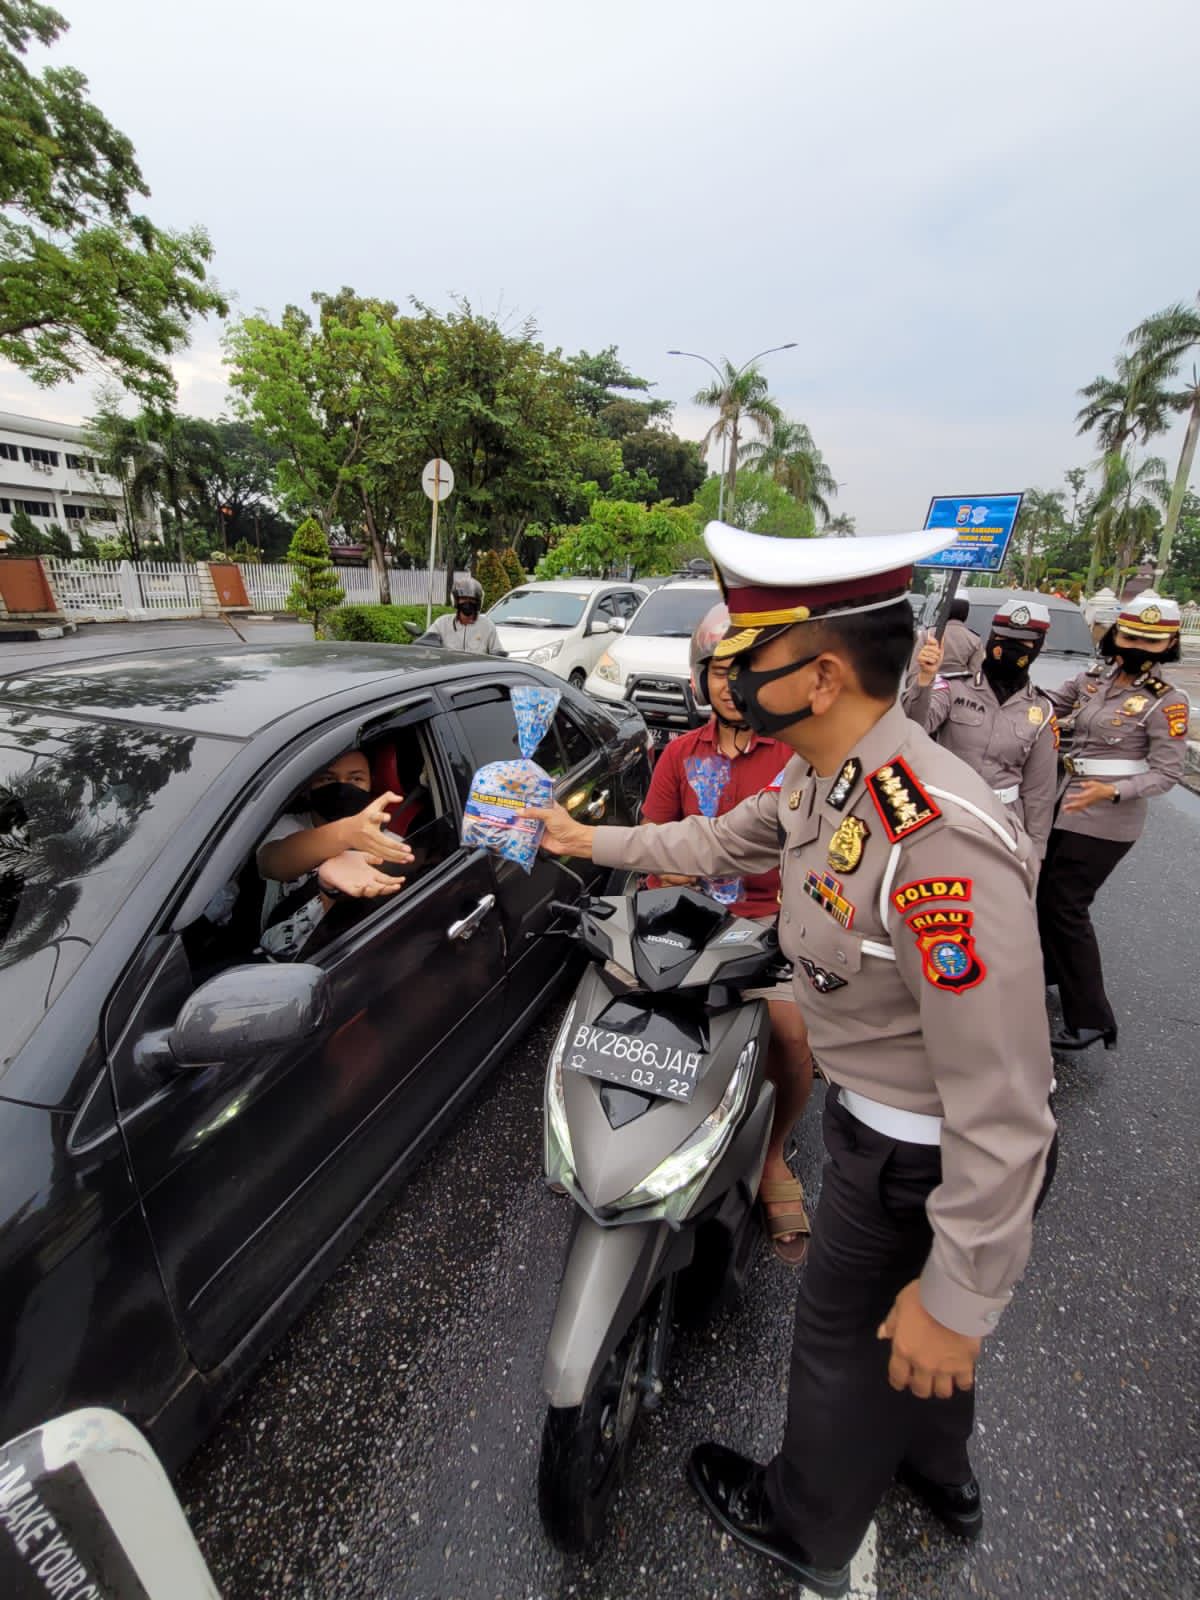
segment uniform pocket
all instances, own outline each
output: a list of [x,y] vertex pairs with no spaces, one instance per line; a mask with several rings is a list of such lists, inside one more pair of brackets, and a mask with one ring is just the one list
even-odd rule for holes
[[956,725],[976,727],[983,725],[985,715],[983,707],[957,700],[950,705],[949,720]]

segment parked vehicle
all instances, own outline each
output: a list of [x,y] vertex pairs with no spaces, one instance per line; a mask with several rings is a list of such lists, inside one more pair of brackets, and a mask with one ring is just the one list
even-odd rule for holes
[[[1047,689],[1057,688],[1080,672],[1094,652],[1092,636],[1080,607],[1074,602],[1046,593],[963,585],[956,594],[969,602],[969,614],[966,625],[986,641],[992,618],[1002,604],[1024,600],[1046,606],[1050,613],[1050,628],[1044,645],[1032,669],[1033,682]],[[924,606],[918,626],[931,627],[936,623],[941,597],[935,593],[924,597]]]
[[[135,1421],[167,1463],[179,1462],[418,1159],[540,1009],[570,966],[566,941],[540,942],[563,871],[544,859],[529,873],[460,842],[459,819],[474,769],[519,754],[509,693],[519,683],[555,684],[564,696],[537,755],[566,804],[595,820],[636,821],[647,778],[645,726],[628,708],[605,709],[533,666],[418,647],[312,644],[161,651],[61,666],[0,680],[0,1440],[78,1406],[106,1405]],[[264,891],[254,851],[324,763],[354,744],[369,754],[374,790],[404,795],[392,821],[415,851],[404,890],[388,900],[335,900],[293,965],[257,960]],[[585,883],[598,887],[601,870],[580,864]]]
[[623,631],[647,594],[640,585],[581,579],[527,583],[507,593],[486,613],[498,630],[501,646],[510,659],[525,660],[545,668],[580,688],[608,642],[607,635]]
[[775,1090],[763,1072],[770,1027],[765,1001],[743,1002],[742,994],[780,960],[775,934],[693,890],[674,888],[587,899],[558,906],[592,961],[578,985],[551,1052],[545,1091],[546,1181],[569,1192],[576,1209],[542,1378],[548,1402],[539,1467],[539,1503],[545,1527],[565,1549],[585,1549],[599,1536],[643,1411],[658,1407],[674,1315],[691,1320],[740,1293],[760,1237],[753,1209],[770,1132]]
[[709,707],[696,701],[690,684],[689,643],[696,624],[720,597],[718,586],[713,581],[686,579],[662,585],[647,598],[620,639],[610,643],[584,684],[588,693],[609,704],[624,700],[636,707],[645,720],[656,746],[660,748],[675,734],[700,725],[709,715]]

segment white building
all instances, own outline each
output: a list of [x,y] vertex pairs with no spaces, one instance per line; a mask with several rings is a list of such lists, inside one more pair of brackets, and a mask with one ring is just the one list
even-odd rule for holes
[[24,509],[40,532],[56,522],[78,547],[80,533],[87,531],[97,538],[115,538],[125,523],[124,501],[119,479],[101,471],[93,449],[88,444],[85,428],[0,411],[0,534],[11,535],[13,511]]

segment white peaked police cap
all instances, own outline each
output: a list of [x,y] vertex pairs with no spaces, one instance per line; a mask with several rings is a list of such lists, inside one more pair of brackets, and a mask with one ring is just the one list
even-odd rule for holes
[[755,648],[792,625],[821,616],[845,615],[875,609],[901,598],[910,586],[913,564],[950,543],[946,528],[855,538],[778,538],[751,533],[713,520],[705,529],[704,540],[715,565],[730,614],[730,630],[715,653],[722,658]]

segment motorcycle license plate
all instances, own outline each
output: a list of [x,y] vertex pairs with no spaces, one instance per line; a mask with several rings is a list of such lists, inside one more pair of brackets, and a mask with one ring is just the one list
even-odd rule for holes
[[605,1010],[595,1024],[581,1023],[575,1027],[565,1053],[565,1066],[588,1076],[632,1087],[654,1096],[690,1102],[706,1060],[700,1037],[670,1020],[619,1002]]

